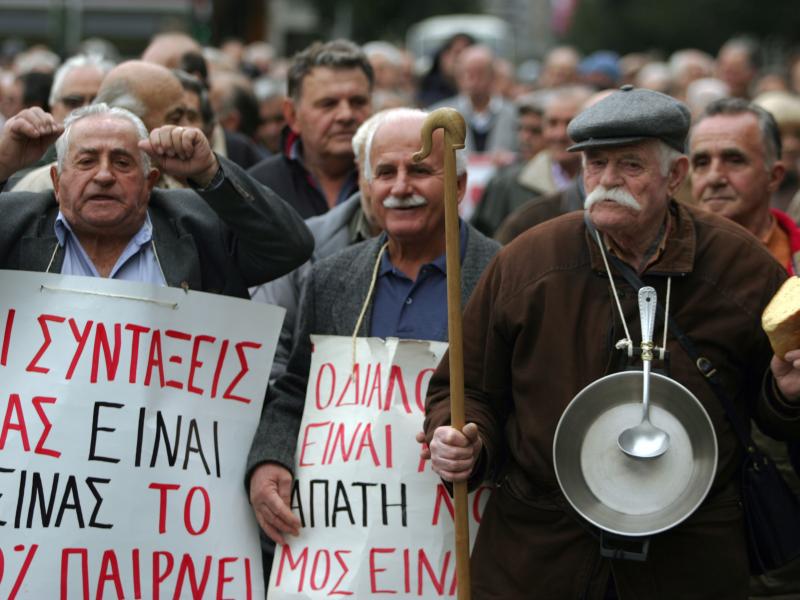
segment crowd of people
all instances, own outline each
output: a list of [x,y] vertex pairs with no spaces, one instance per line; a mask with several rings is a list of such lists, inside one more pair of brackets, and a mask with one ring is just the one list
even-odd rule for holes
[[109,44],[94,40],[65,61],[42,46],[5,54],[0,79],[0,171],[5,233],[0,240],[1,267],[130,280],[238,296],[285,306],[287,313],[259,427],[247,461],[247,490],[261,531],[266,573],[275,547],[301,526],[290,505],[295,452],[308,382],[312,333],[447,341],[444,180],[441,131],[428,158],[414,161],[426,112],[444,106],[457,108],[466,121],[466,148],[457,155],[467,417],[463,432],[449,427],[447,357],[432,378],[421,450],[444,480],[495,484],[472,555],[474,598],[741,598],[800,593],[800,561],[750,581],[736,474],[743,453],[714,394],[676,339],[668,339],[669,374],[696,395],[712,418],[720,449],[718,472],[706,503],[685,522],[653,539],[647,562],[601,558],[597,541],[568,509],[554,475],[552,448],[556,424],[566,405],[583,387],[606,374],[637,365],[617,340],[630,337],[626,324],[637,323],[636,289],[621,275],[625,267],[670,300],[666,311],[715,365],[738,408],[751,417],[757,441],[775,457],[800,497],[800,349],[774,357],[758,317],[786,276],[800,274],[800,60],[785,60],[783,72],[761,64],[758,44],[747,38],[732,38],[714,56],[693,48],[676,51],[668,58],[603,51],[583,56],[572,46],[555,47],[536,66],[518,70],[470,35],[457,34],[437,52],[427,73],[415,73],[415,57],[388,42],[319,41],[290,57],[277,57],[267,43],[230,40],[218,48],[202,47],[189,36],[176,32],[156,35],[140,57],[121,61]]

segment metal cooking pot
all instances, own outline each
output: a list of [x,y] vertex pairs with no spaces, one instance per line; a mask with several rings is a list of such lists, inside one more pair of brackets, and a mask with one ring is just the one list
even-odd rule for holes
[[604,531],[624,536],[647,536],[665,531],[679,524],[693,513],[706,497],[715,475],[718,455],[716,436],[709,416],[695,396],[682,385],[664,375],[650,374],[651,422],[670,435],[670,447],[666,453],[656,458],[645,459],[628,456],[616,444],[621,431],[641,422],[642,371],[626,371],[605,376],[584,388],[570,403],[563,414],[556,429],[553,448],[555,472],[562,491],[573,508],[584,518]]

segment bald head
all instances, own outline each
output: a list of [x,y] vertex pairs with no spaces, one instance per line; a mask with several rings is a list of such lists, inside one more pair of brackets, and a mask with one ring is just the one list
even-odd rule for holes
[[456,75],[459,88],[461,92],[469,97],[475,105],[488,101],[491,95],[494,81],[494,65],[495,57],[493,51],[486,45],[474,45],[464,49],[459,56],[456,69]]
[[178,124],[184,113],[182,86],[176,76],[168,69],[159,65],[137,60],[123,62],[110,71],[104,80],[97,95],[97,101],[105,102],[111,106],[126,108],[142,119],[149,131],[166,124]]
[[189,36],[183,33],[177,32],[161,33],[154,36],[142,55],[142,60],[148,62],[160,65],[170,69],[179,68],[182,57],[188,52],[202,53],[202,48],[199,43]]

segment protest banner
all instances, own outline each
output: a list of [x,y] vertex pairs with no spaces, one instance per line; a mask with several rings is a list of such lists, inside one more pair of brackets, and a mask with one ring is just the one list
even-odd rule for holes
[[[447,343],[358,337],[354,364],[351,338],[336,336],[312,336],[313,350],[304,414],[298,439],[292,505],[302,524],[299,537],[289,536],[287,545],[278,546],[270,573],[269,600],[311,600],[341,595],[356,598],[434,598],[455,596],[456,589],[452,499],[427,460],[422,462],[415,436],[423,427],[425,393],[432,373],[447,348]],[[489,490],[482,488],[470,496],[470,533],[473,540]]]
[[283,315],[281,308],[210,294],[96,278],[0,271],[0,588],[0,598],[94,599],[111,598],[222,598],[249,599],[265,596],[257,529],[243,486],[246,455],[259,419],[268,376]]

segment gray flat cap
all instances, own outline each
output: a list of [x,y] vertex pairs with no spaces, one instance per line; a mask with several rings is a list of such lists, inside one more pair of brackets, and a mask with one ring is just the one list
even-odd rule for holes
[[667,95],[649,89],[634,89],[631,85],[627,85],[578,114],[570,123],[567,130],[570,137],[575,143],[567,150],[578,151],[590,148],[619,146],[649,139],[659,139],[680,152],[685,152],[686,139],[691,121],[690,111],[684,104]]

